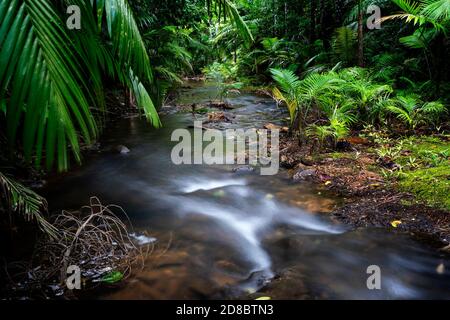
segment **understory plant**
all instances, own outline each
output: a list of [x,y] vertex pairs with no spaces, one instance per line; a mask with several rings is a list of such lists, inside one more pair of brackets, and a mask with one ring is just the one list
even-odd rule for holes
[[408,129],[412,130],[416,129],[420,125],[432,125],[436,127],[440,118],[446,111],[445,106],[438,101],[426,102],[421,101],[417,95],[408,95],[396,97],[394,104],[387,106],[387,111],[395,115],[400,122],[404,124]]
[[[395,120],[388,115],[393,115],[409,129],[414,130],[420,125],[427,125],[436,128],[441,118],[446,112],[445,105],[438,101],[423,102],[417,95],[396,95],[391,85],[374,83],[371,79],[370,70],[358,68],[347,68],[338,71],[334,70],[320,73],[312,73],[301,79],[292,71],[284,69],[271,69],[272,76],[277,86],[273,90],[273,97],[279,103],[284,103],[289,111],[292,129],[302,131],[310,124],[314,123],[308,131],[310,135],[314,133],[319,137],[330,136],[340,140],[353,127],[362,127],[368,123],[379,127],[385,125],[389,126]],[[322,125],[317,125],[316,122],[326,122]]]

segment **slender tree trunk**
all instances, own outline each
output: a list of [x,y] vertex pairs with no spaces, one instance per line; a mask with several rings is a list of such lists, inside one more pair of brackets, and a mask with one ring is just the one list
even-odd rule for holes
[[441,93],[442,74],[442,70],[446,70],[446,65],[445,52],[446,54],[445,45],[445,36],[442,34],[440,34],[437,40],[437,56],[435,60],[436,62],[435,70],[436,74],[436,97],[439,97]]
[[361,1],[359,1],[358,6],[358,66],[363,67],[364,67],[364,43],[363,24],[363,15],[364,15],[362,10]]
[[288,18],[287,20],[288,12],[288,5],[286,1],[284,3],[284,22],[285,26],[284,35],[286,38],[288,34]]
[[276,35],[277,35],[277,10],[278,12],[277,4],[276,0],[273,0],[272,4],[273,12],[273,34]]
[[310,3],[310,24],[309,37],[310,43],[313,43],[315,39],[315,19],[316,5],[316,1],[318,0],[311,0]]
[[320,32],[320,38],[322,41],[325,50],[327,51],[331,50],[331,47],[330,42],[328,36],[328,25],[326,24],[330,23],[330,19],[326,19],[330,17],[328,16],[327,15],[327,11],[331,8],[327,8],[326,1],[324,0],[320,0],[319,6],[319,10],[320,16],[319,14]]

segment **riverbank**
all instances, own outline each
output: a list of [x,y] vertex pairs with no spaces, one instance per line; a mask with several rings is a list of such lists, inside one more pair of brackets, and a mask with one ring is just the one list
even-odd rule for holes
[[321,152],[311,152],[311,144],[299,145],[298,140],[287,135],[281,137],[281,165],[290,169],[293,181],[309,180],[334,193],[344,200],[344,204],[331,214],[344,223],[357,227],[379,227],[402,232],[407,232],[420,237],[425,237],[446,247],[450,240],[450,208],[448,196],[450,175],[448,157],[445,150],[450,150],[448,136],[420,137],[382,141],[377,138],[367,137],[363,133],[343,141],[341,150],[325,150]]

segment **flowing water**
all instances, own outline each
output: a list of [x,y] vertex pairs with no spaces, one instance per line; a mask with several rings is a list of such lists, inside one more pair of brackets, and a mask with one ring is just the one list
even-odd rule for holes
[[[382,299],[421,298],[450,298],[450,261],[448,257],[406,235],[375,229],[351,230],[335,221],[327,215],[340,200],[332,197],[308,183],[293,183],[284,170],[276,176],[260,176],[258,170],[251,172],[233,172],[236,166],[174,165],[171,161],[171,149],[175,143],[170,141],[172,130],[180,128],[187,128],[193,124],[192,113],[169,113],[162,117],[164,127],[158,130],[152,129],[143,121],[136,118],[124,119],[112,124],[104,136],[102,143],[106,150],[120,144],[130,148],[131,153],[103,152],[90,156],[82,167],[53,179],[46,190],[52,209],[75,209],[89,202],[89,197],[98,196],[104,204],[118,204],[126,210],[138,234],[156,238],[155,249],[147,260],[144,268],[122,286],[99,297],[117,299],[202,299],[240,297],[253,292],[270,283],[279,271],[288,270],[281,279],[281,284],[273,289],[274,296],[284,298]],[[247,93],[228,99],[235,108],[227,112],[234,116],[232,123],[222,124],[223,127],[257,128],[268,122],[276,123],[286,115],[269,99]],[[182,90],[179,102],[186,104],[207,102],[216,96],[215,86],[191,83],[190,88]],[[366,268],[374,264],[381,268],[381,290],[368,290]]]

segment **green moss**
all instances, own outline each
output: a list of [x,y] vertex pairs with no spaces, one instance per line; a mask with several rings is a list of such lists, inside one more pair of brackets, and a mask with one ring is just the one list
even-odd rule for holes
[[404,172],[399,179],[398,184],[400,190],[411,193],[419,200],[430,205],[442,208],[450,211],[450,166],[447,164],[438,167],[421,169]]
[[326,157],[334,159],[340,159],[344,158],[348,159],[352,158],[352,155],[348,153],[338,152],[332,152],[334,153],[329,153],[325,154],[326,156]]
[[384,170],[390,174],[384,176],[389,180],[396,183],[400,191],[408,192],[416,196],[414,201],[427,204],[436,207],[450,210],[450,199],[449,195],[450,191],[450,146],[449,142],[434,136],[415,136],[391,142],[387,148],[391,148],[394,152],[391,154],[397,154],[391,158],[395,163],[399,165],[400,170],[394,171]]
[[404,149],[411,151],[411,155],[418,158],[426,158],[432,153],[437,154],[446,152],[450,150],[450,144],[446,141],[444,141],[436,137],[424,136],[419,137],[413,137],[406,139],[402,141]]

